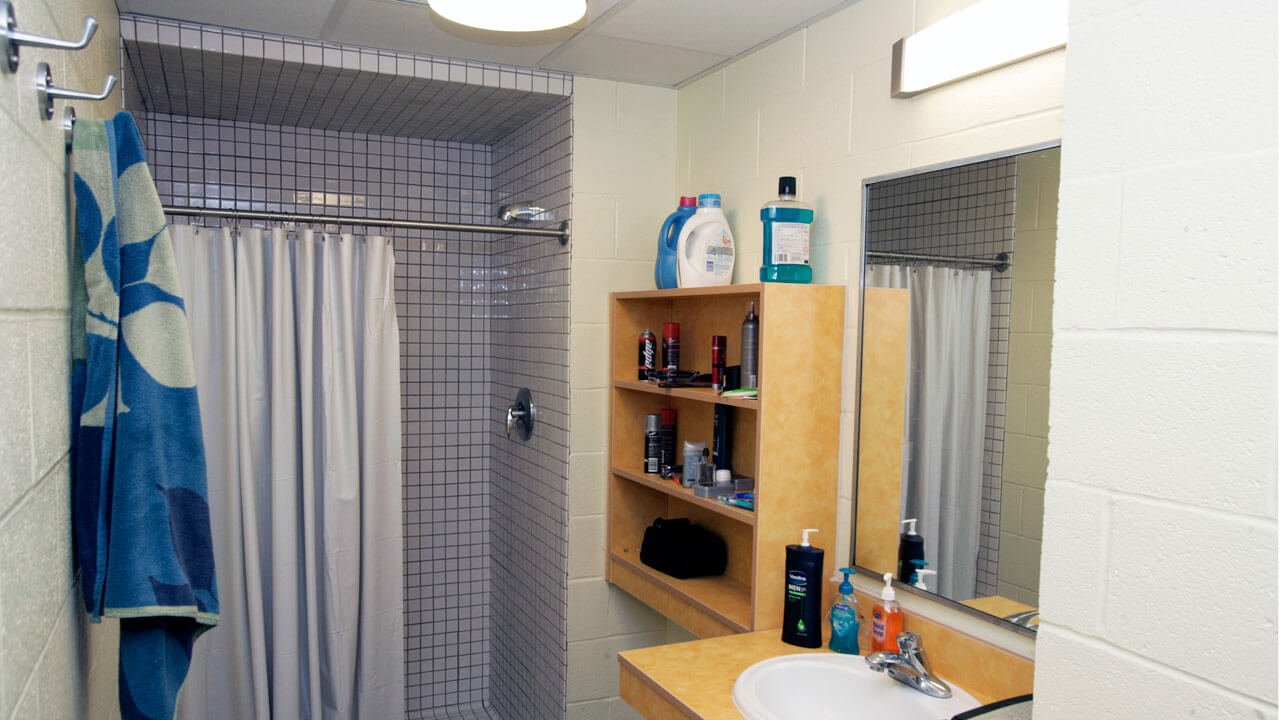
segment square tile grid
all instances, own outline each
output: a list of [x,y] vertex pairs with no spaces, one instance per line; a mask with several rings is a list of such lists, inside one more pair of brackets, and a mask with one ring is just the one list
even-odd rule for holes
[[[869,190],[866,246],[868,251],[906,252],[948,256],[993,258],[1001,252],[1013,253],[1016,180],[1016,158],[1008,157],[873,184]],[[1004,273],[993,273],[991,284],[991,309],[981,510],[975,596],[997,595],[996,577],[999,553],[1000,510],[1012,285],[1016,262]]]

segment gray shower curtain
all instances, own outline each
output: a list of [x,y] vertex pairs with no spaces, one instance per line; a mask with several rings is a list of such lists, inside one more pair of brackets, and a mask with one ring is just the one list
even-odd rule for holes
[[927,588],[955,601],[966,600],[975,597],[983,480],[983,465],[992,271],[929,266],[867,265],[866,284],[871,287],[908,288],[910,296],[906,417],[901,503],[903,519],[918,518],[917,531],[925,540],[925,559],[937,574]]
[[398,330],[394,299],[392,250],[387,239],[250,229],[235,231],[175,226],[171,229],[186,298],[199,386],[208,466],[210,511],[224,622],[196,645],[191,670],[180,697],[179,719],[386,720],[404,716],[403,593]]

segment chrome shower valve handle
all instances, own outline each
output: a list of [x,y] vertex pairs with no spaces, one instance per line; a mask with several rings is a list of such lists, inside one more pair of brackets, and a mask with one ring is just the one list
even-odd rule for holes
[[512,437],[513,431],[517,433],[522,441],[528,441],[532,434],[536,417],[536,407],[533,403],[531,393],[527,388],[522,388],[518,393],[516,401],[507,408],[506,431],[508,439]]

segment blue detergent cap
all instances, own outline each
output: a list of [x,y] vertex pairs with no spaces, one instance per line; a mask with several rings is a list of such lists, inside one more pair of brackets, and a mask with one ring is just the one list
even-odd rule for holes
[[717,208],[721,207],[721,196],[718,194],[700,194],[698,197],[698,207],[712,207]]

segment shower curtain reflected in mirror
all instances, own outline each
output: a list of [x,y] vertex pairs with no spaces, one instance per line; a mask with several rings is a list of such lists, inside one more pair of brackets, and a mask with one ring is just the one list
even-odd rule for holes
[[923,538],[928,568],[938,572],[928,583],[928,590],[958,601],[975,596],[982,496],[985,417],[992,271],[929,266],[867,265],[866,286],[909,289],[908,370],[901,498],[903,519],[918,518],[917,531]]
[[394,299],[392,248],[388,239],[251,229],[238,230],[171,227],[184,289],[201,398],[218,587],[223,598],[223,623],[198,644],[181,697],[178,718],[221,720],[401,718],[405,715],[398,327]]

